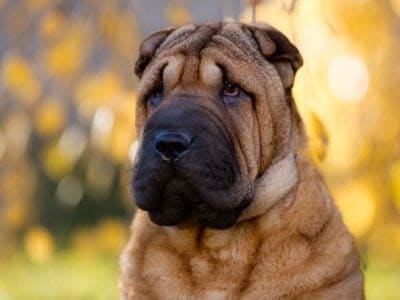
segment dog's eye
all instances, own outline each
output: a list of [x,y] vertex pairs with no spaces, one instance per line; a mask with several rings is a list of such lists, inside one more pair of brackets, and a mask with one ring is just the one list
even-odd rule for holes
[[242,98],[245,94],[243,90],[237,85],[230,82],[226,82],[221,92],[221,98],[225,105],[233,105],[238,103],[238,100],[242,99]]
[[240,92],[240,88],[236,85],[230,82],[226,82],[223,89],[222,94],[223,92],[223,96],[233,97],[238,96]]
[[147,101],[148,99],[148,105],[152,106],[150,107],[155,107],[159,105],[162,99],[163,95],[163,91],[161,86],[159,86],[153,90],[149,95]]

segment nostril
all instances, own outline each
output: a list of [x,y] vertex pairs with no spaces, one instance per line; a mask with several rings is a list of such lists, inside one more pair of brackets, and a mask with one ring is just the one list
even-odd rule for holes
[[176,160],[189,148],[191,143],[191,139],[186,135],[182,133],[176,132],[162,132],[156,136],[155,140],[154,147],[155,152],[161,156],[165,160]]
[[158,152],[163,154],[169,158],[175,159],[182,153],[189,148],[188,147],[188,146],[181,143],[182,142],[173,141],[169,142],[161,141],[156,143],[155,147]]
[[165,141],[161,141],[157,143],[156,144],[156,149],[161,152],[163,153],[168,152],[175,152],[180,153],[184,151],[188,148],[188,146],[180,142],[176,141],[167,142]]

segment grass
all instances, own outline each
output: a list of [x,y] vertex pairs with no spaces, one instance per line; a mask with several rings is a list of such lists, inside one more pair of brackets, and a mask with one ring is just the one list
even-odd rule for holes
[[400,292],[399,288],[400,280],[400,265],[381,261],[375,261],[369,265],[365,271],[365,277],[366,299],[369,300],[396,300],[400,299]]
[[80,253],[76,251],[69,250],[56,254],[49,263],[43,264],[37,264],[32,262],[25,256],[21,255],[17,255],[7,262],[0,263],[0,300],[12,300],[16,299],[20,300],[53,299],[118,299],[118,259],[117,255],[109,255],[90,253]]

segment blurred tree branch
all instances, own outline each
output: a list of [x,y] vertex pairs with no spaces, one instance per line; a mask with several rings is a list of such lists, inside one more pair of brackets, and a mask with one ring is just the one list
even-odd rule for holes
[[281,0],[281,4],[283,9],[284,10],[289,13],[291,13],[295,10],[296,6],[297,5],[299,1],[297,0],[293,0],[289,1]]

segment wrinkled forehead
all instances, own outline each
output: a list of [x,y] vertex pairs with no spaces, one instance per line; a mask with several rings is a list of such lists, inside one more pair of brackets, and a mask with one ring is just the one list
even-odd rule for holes
[[[263,60],[253,36],[250,31],[239,23],[216,22],[196,25],[192,24],[181,27],[172,32],[163,42],[156,51],[153,58],[156,64],[149,68],[151,73],[155,73],[163,78],[165,86],[175,86],[178,82],[183,85],[186,81],[191,83],[196,82],[202,83],[208,86],[212,86],[221,81],[223,75],[223,71],[231,71],[233,65],[245,65],[258,60]],[[156,73],[162,70],[162,74]]]
[[185,25],[172,32],[164,41],[156,52],[156,55],[167,50],[176,52],[180,52],[184,54],[190,54],[197,55],[210,44],[222,39],[228,44],[245,52],[258,47],[250,31],[245,28],[242,24],[235,22],[209,22],[209,23]]

